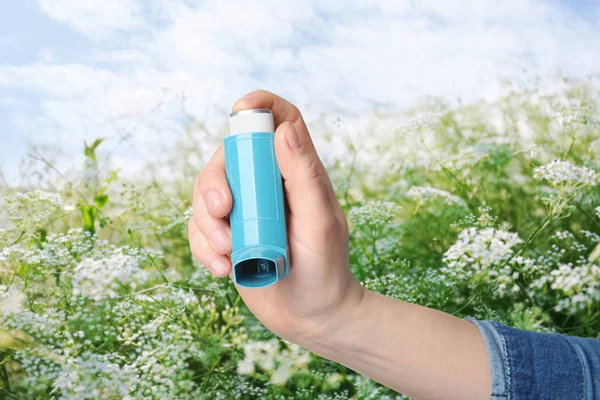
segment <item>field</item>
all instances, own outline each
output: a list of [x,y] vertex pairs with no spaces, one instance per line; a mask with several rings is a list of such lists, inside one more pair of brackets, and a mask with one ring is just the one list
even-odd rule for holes
[[[0,193],[0,397],[8,399],[378,399],[400,399],[404,397],[344,368],[270,334],[247,310],[229,279],[214,279],[190,255],[186,230],[191,211],[191,186],[199,169],[192,157],[194,149],[214,147],[222,138],[204,137],[199,123],[191,123],[179,149],[163,158],[176,180],[131,179],[107,167],[102,139],[82,144],[85,161],[77,171],[61,171],[49,156],[34,151],[28,161],[35,185],[4,183]],[[385,115],[373,110],[371,131],[354,137],[336,134],[321,127],[309,127],[321,146],[337,149],[324,155],[325,163],[350,224],[350,265],[362,285],[384,294],[465,317],[492,319],[523,329],[600,338],[600,83],[593,81],[562,82],[548,94],[535,88],[514,90],[497,101],[453,106],[433,98],[401,114]],[[343,130],[343,119],[334,123]]]

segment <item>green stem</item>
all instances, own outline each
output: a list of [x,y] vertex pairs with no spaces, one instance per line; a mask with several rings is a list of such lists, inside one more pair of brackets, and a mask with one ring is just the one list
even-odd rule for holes
[[21,231],[19,237],[9,245],[9,247],[14,245],[21,241],[24,236],[26,232],[25,231]]
[[564,154],[563,160],[567,160],[567,159],[570,154],[575,142],[575,136],[572,136],[571,138],[571,142],[569,147],[565,155]]
[[527,248],[529,245],[538,234],[548,226],[552,219],[548,216],[546,216],[544,220],[528,238],[525,244],[519,251],[515,256],[516,257],[520,256]]
[[577,201],[573,201],[572,203],[576,206],[576,208],[584,214],[596,227],[596,228],[600,229],[600,224],[598,224],[594,218],[585,211]]

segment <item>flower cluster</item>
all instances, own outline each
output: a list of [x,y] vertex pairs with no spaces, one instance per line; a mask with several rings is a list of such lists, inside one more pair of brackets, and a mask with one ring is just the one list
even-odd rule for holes
[[350,217],[357,226],[385,226],[394,220],[401,207],[395,203],[380,201],[370,201],[361,207],[353,208],[350,212]]
[[16,232],[12,229],[4,229],[0,228],[0,248],[3,248],[9,245],[16,237]]
[[9,286],[0,284],[0,317],[17,313],[23,311],[24,305],[25,295],[22,290],[22,288],[19,288],[16,283]]
[[422,204],[434,203],[440,200],[447,205],[453,205],[466,206],[465,202],[459,197],[448,192],[444,190],[439,189],[430,187],[425,187],[413,186],[407,193],[407,197],[413,200]]
[[577,166],[567,161],[554,160],[554,161],[548,164],[535,168],[534,173],[534,177],[539,180],[544,179],[556,186],[574,184],[578,184],[586,186],[595,186],[598,182],[598,177],[596,172],[590,168],[583,166]]
[[114,298],[119,295],[123,287],[129,287],[133,290],[146,281],[148,277],[146,271],[140,268],[138,261],[134,257],[127,255],[117,255],[106,259],[95,260],[90,258],[86,258],[77,265],[74,270],[73,283],[73,294],[84,296],[97,301],[103,298]]
[[453,245],[445,252],[443,261],[447,264],[449,273],[464,273],[468,275],[487,271],[510,257],[513,252],[513,247],[522,242],[518,235],[519,234],[491,228],[482,229],[472,228],[467,228],[460,233],[457,242]]
[[4,248],[0,252],[0,267],[4,266],[11,270],[23,264],[34,266],[43,266],[49,271],[59,270],[64,271],[71,271],[78,262],[85,258],[96,260],[105,259],[121,255],[129,256],[141,263],[149,257],[162,258],[163,254],[162,250],[141,248],[129,246],[116,246],[105,240],[98,239],[96,235],[90,233],[80,228],[74,228],[65,233],[52,234],[47,236],[45,241],[38,246],[33,246],[23,241]]
[[268,341],[249,342],[243,346],[245,358],[238,363],[238,373],[245,375],[251,375],[255,373],[257,367],[270,375],[270,382],[278,385],[285,384],[288,379],[296,372],[306,368],[311,359],[310,352],[292,343],[285,342],[283,350],[278,340],[273,339]]
[[452,279],[440,275],[437,270],[429,269],[417,275],[406,270],[404,273],[391,273],[367,279],[361,284],[366,288],[373,291],[411,303],[423,305],[443,304],[451,296],[454,289]]
[[448,170],[465,175],[468,175],[469,170],[478,164],[482,160],[488,157],[489,155],[485,150],[478,148],[470,147],[466,147],[460,149],[457,153],[445,154],[440,154],[438,161],[432,168],[435,171],[439,171]]
[[566,311],[573,314],[579,311],[586,310],[589,306],[600,303],[600,266],[593,264],[574,265],[571,263],[562,265],[556,270],[551,271],[551,278],[547,280],[551,283],[549,288],[563,293],[555,308],[558,311]]
[[9,217],[11,221],[20,231],[29,232],[44,226],[50,219],[55,212],[60,209],[62,202],[62,198],[60,194],[38,190],[34,190],[29,192],[20,192],[13,196],[6,197],[5,202]]
[[413,116],[403,123],[401,125],[398,129],[399,133],[412,136],[416,134],[420,134],[424,131],[433,129],[438,126],[440,117],[440,113],[433,113],[428,112],[424,113],[420,113]]

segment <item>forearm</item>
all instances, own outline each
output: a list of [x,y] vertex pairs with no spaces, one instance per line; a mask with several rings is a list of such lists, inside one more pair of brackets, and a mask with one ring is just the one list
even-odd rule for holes
[[362,300],[356,308],[344,316],[334,331],[315,335],[306,339],[304,345],[314,352],[344,365],[406,395],[419,399],[489,399],[491,392],[491,376],[485,344],[477,327],[473,324],[439,311],[411,304],[365,290]]

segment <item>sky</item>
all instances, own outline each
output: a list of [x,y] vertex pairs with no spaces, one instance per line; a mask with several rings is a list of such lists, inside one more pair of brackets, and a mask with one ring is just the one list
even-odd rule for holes
[[355,115],[374,106],[399,111],[419,102],[426,96],[438,96],[454,101],[492,100],[501,94],[503,80],[525,80],[537,77],[551,80],[559,76],[583,78],[600,74],[600,3],[593,0],[536,1],[530,0],[375,0],[308,0],[296,3],[277,0],[240,1],[142,0],[0,0],[0,167],[11,177],[32,144],[59,149],[65,165],[76,160],[84,142],[103,136],[108,147],[117,148],[115,163],[130,172],[150,155],[157,156],[183,132],[186,114],[207,122],[210,129],[222,128],[234,100],[257,88],[273,91],[297,105],[309,121],[321,112]]

